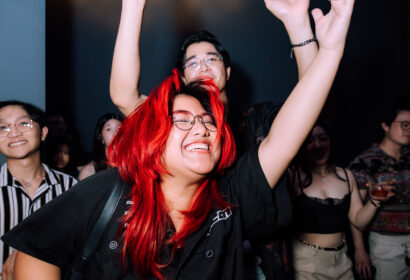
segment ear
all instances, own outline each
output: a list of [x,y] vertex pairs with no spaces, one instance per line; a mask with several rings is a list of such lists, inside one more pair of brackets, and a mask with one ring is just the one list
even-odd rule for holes
[[390,127],[391,126],[389,126],[384,122],[382,122],[381,125],[381,127],[385,133],[389,131]]
[[44,126],[41,130],[41,141],[45,141],[46,138],[48,134],[48,130],[49,131],[47,126]]
[[226,80],[229,80],[231,72],[231,68],[229,65],[226,69]]

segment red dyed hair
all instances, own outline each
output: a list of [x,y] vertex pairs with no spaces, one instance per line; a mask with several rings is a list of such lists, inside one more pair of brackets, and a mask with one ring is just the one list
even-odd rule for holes
[[[219,91],[212,81],[201,81],[182,89],[177,70],[173,70],[172,75],[155,88],[144,103],[126,118],[108,150],[108,157],[112,165],[117,167],[123,180],[132,186],[131,198],[134,204],[124,218],[123,228],[125,228],[123,254],[131,256],[136,271],[141,275],[152,275],[163,280],[160,269],[168,264],[159,263],[159,257],[164,245],[172,244],[173,249],[184,245],[186,238],[200,227],[213,207],[224,207],[229,205],[218,192],[217,179],[227,167],[233,163],[235,156],[235,147],[233,135],[224,118],[224,108],[219,98]],[[206,110],[211,110],[217,126],[217,136],[216,141],[220,141],[221,147],[221,157],[213,172],[202,181],[189,210],[183,212],[185,218],[182,227],[170,240],[166,240],[166,233],[171,222],[160,186],[160,176],[167,173],[161,158],[172,126],[170,115],[174,98],[181,93],[194,96],[199,100]],[[195,92],[205,93],[205,103],[196,96]]]

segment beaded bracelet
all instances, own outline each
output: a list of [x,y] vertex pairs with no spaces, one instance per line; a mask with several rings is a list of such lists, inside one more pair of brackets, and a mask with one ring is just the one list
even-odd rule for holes
[[291,48],[290,56],[291,60],[293,56],[293,48],[304,46],[308,44],[313,42],[317,42],[317,40],[315,36],[314,37],[303,42],[298,44],[290,44]]

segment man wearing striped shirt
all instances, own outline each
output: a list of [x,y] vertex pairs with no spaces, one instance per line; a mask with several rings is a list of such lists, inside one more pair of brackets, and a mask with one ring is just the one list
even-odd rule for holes
[[[40,161],[40,143],[44,141],[49,130],[45,125],[45,113],[33,105],[17,101],[5,101],[0,103],[0,153],[6,157],[7,162],[0,167],[0,235],[4,234],[36,210],[77,183],[76,179],[66,174],[51,169]],[[14,264],[15,252],[0,240],[0,267],[2,280],[14,279]]]

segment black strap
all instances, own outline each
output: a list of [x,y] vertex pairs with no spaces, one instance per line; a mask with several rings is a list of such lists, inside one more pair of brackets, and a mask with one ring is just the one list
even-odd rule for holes
[[342,168],[345,174],[348,186],[349,193],[351,193],[351,187],[349,178],[347,172],[345,168]]
[[102,211],[91,232],[87,238],[85,245],[82,250],[81,256],[77,258],[72,269],[72,273],[70,279],[79,279],[82,277],[79,277],[85,270],[96,249],[107,226],[116,208],[124,190],[125,185],[119,176],[117,182],[106,203]]

